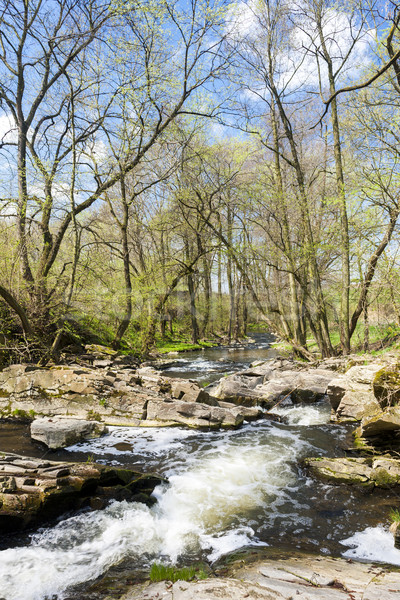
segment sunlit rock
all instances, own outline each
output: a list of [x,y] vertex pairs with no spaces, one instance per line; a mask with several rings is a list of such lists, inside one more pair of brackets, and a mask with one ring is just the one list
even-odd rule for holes
[[187,402],[196,402],[211,405],[218,406],[218,402],[213,398],[195,382],[192,381],[176,379],[177,380],[171,380],[171,394],[173,398]]
[[[376,373],[382,368],[382,364],[368,364],[370,365],[355,366],[351,367],[347,372],[332,379],[327,386],[327,395],[335,412],[338,408],[344,419],[355,420],[362,418],[354,415],[361,413],[357,409],[353,410],[349,407],[354,406],[355,400],[361,405],[365,405],[366,411],[370,413],[373,394],[373,389],[372,385]],[[342,400],[344,400],[344,404],[340,407]],[[357,394],[357,400],[355,398],[353,394]],[[347,392],[350,395],[344,398]]]
[[380,406],[373,393],[372,389],[364,384],[352,383],[351,388],[347,389],[341,400],[336,412],[337,419],[342,422],[360,421],[364,417],[368,415],[374,415],[381,411]]
[[243,423],[243,416],[237,411],[235,412],[224,408],[206,405],[194,402],[177,401],[169,402],[160,402],[150,401],[147,406],[147,416],[142,425],[147,426],[164,424],[181,424],[195,428],[212,428],[217,429],[223,427],[237,427]]
[[30,428],[31,438],[44,444],[51,449],[57,449],[66,447],[87,439],[99,437],[108,431],[106,427],[103,423],[95,421],[89,421],[59,417],[47,418],[45,417],[36,419],[32,422]]
[[396,486],[400,485],[400,460],[384,457],[351,458],[347,457],[343,458],[306,458],[304,463],[311,471],[313,475],[325,481],[338,484],[343,483],[353,485],[358,485],[365,488],[370,488],[379,487],[383,488]]

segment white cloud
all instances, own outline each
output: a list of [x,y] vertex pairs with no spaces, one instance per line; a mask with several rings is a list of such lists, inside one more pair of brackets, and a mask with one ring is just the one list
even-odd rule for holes
[[18,138],[17,133],[17,128],[13,119],[10,114],[4,114],[0,116],[0,145],[6,143],[16,143]]
[[[271,20],[276,19],[272,33],[277,47],[274,58],[276,63],[276,83],[289,92],[300,88],[318,90],[320,81],[324,89],[328,84],[328,75],[326,62],[321,58],[321,46],[316,23],[307,7],[307,1],[300,0],[296,3],[290,2],[286,3],[282,2],[277,10],[282,12],[281,20],[272,13]],[[376,38],[375,30],[366,28],[343,8],[329,8],[324,13],[322,27],[327,49],[333,61],[334,72],[340,68],[345,58],[345,63],[337,80],[341,83],[356,79],[368,61]],[[266,68],[267,56],[268,25],[270,21],[265,3],[258,0],[242,0],[231,5],[226,21],[226,34],[232,43],[238,44],[242,51],[254,65],[259,74]],[[246,75],[250,80],[252,75]]]
[[[356,79],[371,55],[372,44],[375,37],[375,31],[362,27],[359,23],[352,21],[348,13],[337,9],[329,8],[324,15],[322,25],[323,34],[328,52],[332,59],[334,73],[340,70],[339,80],[345,80]],[[282,74],[282,84],[286,84],[291,88],[296,88],[300,85],[305,85],[311,88],[318,88],[321,79],[322,87],[328,86],[328,71],[326,61],[321,57],[322,49],[316,23],[312,17],[305,14],[295,25],[291,37],[291,43],[295,51],[294,57],[298,59],[287,63],[286,72]]]
[[235,2],[231,4],[226,17],[225,33],[231,41],[240,41],[250,36],[252,38],[256,37],[259,27],[257,12],[258,12],[257,8],[258,4],[257,0],[250,0],[247,2],[243,1]]

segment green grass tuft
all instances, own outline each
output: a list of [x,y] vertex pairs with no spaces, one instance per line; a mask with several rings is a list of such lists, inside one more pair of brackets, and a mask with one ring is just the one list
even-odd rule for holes
[[167,340],[157,341],[156,347],[158,352],[162,353],[162,354],[170,352],[182,352],[186,351],[199,350],[203,348],[208,348],[216,346],[218,344],[211,342],[199,342],[198,344],[194,344],[178,340],[176,341]]
[[194,579],[204,579],[208,577],[207,573],[203,569],[202,567],[193,565],[191,566],[178,568],[178,567],[159,564],[157,563],[153,563],[150,570],[150,580],[153,582],[168,581],[175,582],[180,580],[183,581],[190,581]]
[[390,519],[392,523],[400,523],[400,510],[392,508],[390,511],[389,516]]

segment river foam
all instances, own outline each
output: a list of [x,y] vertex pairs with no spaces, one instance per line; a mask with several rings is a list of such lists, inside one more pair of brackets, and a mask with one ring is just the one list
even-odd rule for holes
[[344,557],[372,562],[381,562],[396,565],[400,565],[400,550],[394,547],[394,538],[387,528],[381,526],[369,527],[363,531],[357,532],[349,538],[341,541],[342,544],[351,548],[343,553]]
[[[9,600],[39,600],[56,595],[60,600],[68,595],[67,588],[94,579],[125,558],[130,559],[133,565],[146,568],[154,561],[171,562],[203,558],[214,561],[228,552],[250,545],[268,545],[272,534],[284,541],[290,533],[295,546],[304,537],[314,536],[311,542],[317,544],[316,531],[325,544],[334,522],[335,528],[346,525],[346,520],[335,522],[335,510],[327,517],[323,510],[319,515],[320,499],[331,508],[332,504],[328,490],[309,479],[297,466],[300,458],[330,451],[341,432],[327,425],[307,427],[260,420],[233,431],[201,432],[180,428],[166,429],[112,428],[108,436],[69,448],[93,454],[95,460],[116,461],[124,465],[138,464],[146,471],[155,470],[168,477],[170,483],[157,487],[153,494],[157,501],[152,507],[130,502],[115,502],[102,511],[85,512],[62,521],[33,535],[28,546],[0,551],[0,596]],[[303,406],[302,418],[310,423],[316,420],[315,406]],[[341,540],[348,530],[343,529]],[[294,407],[283,409],[290,412]]]
[[[115,502],[103,511],[86,512],[68,519],[33,536],[30,546],[0,551],[0,593],[8,600],[22,600],[21,589],[25,600],[40,600],[48,595],[58,594],[61,599],[67,587],[94,578],[125,557],[131,557],[145,565],[158,558],[173,562],[180,556],[205,554],[211,562],[230,550],[252,544],[260,544],[252,527],[247,524],[248,516],[284,494],[284,488],[295,483],[295,474],[289,462],[299,449],[294,436],[291,445],[286,445],[287,437],[272,436],[268,454],[264,445],[260,443],[251,444],[237,436],[227,433],[211,444],[206,443],[200,456],[188,457],[188,468],[169,477],[169,485],[160,486],[154,491],[158,502],[151,508],[139,503]],[[171,438],[167,434],[164,440],[168,445],[175,441],[179,446],[185,437],[175,430]]]

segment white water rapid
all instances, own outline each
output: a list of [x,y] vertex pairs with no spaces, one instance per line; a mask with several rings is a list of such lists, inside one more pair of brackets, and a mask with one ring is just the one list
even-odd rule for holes
[[[30,545],[0,551],[0,600],[43,600],[47,598],[65,598],[71,586],[94,579],[124,558],[130,558],[136,565],[148,566],[154,561],[174,562],[180,557],[192,559],[202,557],[212,561],[233,550],[249,545],[268,545],[272,533],[284,540],[288,531],[299,538],[326,526],[327,518],[316,511],[321,495],[329,502],[330,488],[316,484],[302,473],[297,466],[301,457],[331,452],[334,441],[343,434],[339,428],[320,424],[328,422],[329,414],[325,405],[280,408],[278,412],[286,417],[286,424],[271,423],[264,420],[246,425],[237,431],[219,432],[195,432],[183,429],[112,428],[108,436],[70,448],[71,453],[78,451],[93,454],[95,459],[109,463],[130,464],[133,455],[145,471],[158,470],[168,477],[169,483],[155,489],[156,503],[150,508],[140,503],[114,502],[102,511],[84,512],[66,519],[31,536]],[[324,540],[332,535],[330,522],[320,535]]]

